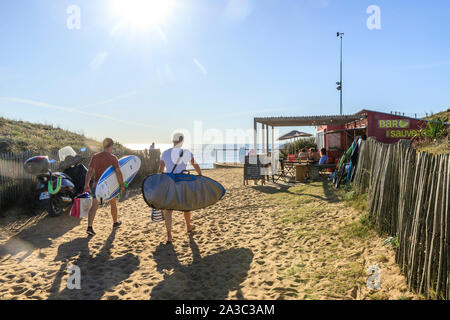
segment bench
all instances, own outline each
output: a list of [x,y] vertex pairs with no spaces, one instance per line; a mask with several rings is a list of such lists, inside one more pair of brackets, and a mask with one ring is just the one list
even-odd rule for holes
[[323,165],[315,164],[310,164],[309,167],[311,171],[311,175],[313,180],[315,180],[319,179],[320,175],[321,172],[325,170],[332,169],[336,170],[336,164],[321,164]]

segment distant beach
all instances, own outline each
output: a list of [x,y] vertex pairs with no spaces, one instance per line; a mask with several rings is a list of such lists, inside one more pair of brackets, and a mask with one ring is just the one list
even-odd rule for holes
[[[185,149],[190,149],[193,153],[196,160],[202,169],[212,169],[215,162],[226,163],[243,163],[244,156],[247,154],[250,149],[253,149],[253,145],[247,144],[206,144],[198,145],[200,144],[191,145],[187,144],[182,146]],[[150,148],[151,143],[146,144],[125,144],[126,147],[132,150],[142,150]],[[161,153],[172,147],[172,144],[159,144],[155,143],[155,149],[160,149]],[[258,145],[258,152],[262,151],[261,145]],[[189,165],[187,169],[192,169]]]

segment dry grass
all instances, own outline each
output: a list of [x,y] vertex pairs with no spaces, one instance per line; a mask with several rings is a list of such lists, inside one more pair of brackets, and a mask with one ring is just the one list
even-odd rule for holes
[[[447,129],[447,134],[443,137],[435,141],[428,139],[421,141],[415,142],[415,148],[423,152],[427,152],[433,154],[446,154],[450,152],[450,126]],[[436,114],[431,115],[425,118],[427,120],[433,120],[445,122],[450,124],[450,109],[445,110],[447,111],[443,111]]]
[[[406,291],[406,283],[398,271],[391,271],[396,268],[393,250],[383,245],[383,240],[377,233],[366,213],[367,207],[367,196],[354,191],[337,190],[327,182],[314,182],[307,184],[281,188],[267,196],[272,203],[284,207],[276,213],[280,222],[293,228],[290,240],[298,246],[297,250],[299,258],[296,263],[285,270],[284,277],[293,281],[304,284],[304,299],[409,299],[418,297]],[[385,282],[394,282],[401,283],[394,292],[390,289],[384,289],[379,292],[371,292],[366,286],[367,275],[366,270],[368,266],[377,263],[383,268]],[[385,269],[391,270],[387,276]]]
[[[344,297],[357,286],[361,286],[365,280],[365,274],[362,265],[355,262],[342,260],[342,246],[347,247],[355,246],[360,238],[368,237],[367,227],[358,221],[347,221],[337,225],[334,229],[324,224],[312,224],[313,219],[317,221],[318,216],[323,216],[330,212],[335,212],[343,208],[342,196],[340,191],[336,191],[325,182],[314,182],[307,185],[296,186],[286,189],[282,192],[269,195],[270,200],[279,204],[284,204],[285,209],[279,213],[279,218],[282,223],[295,225],[294,240],[300,241],[307,239],[322,239],[327,238],[334,241],[325,242],[324,246],[320,246],[320,255],[312,261],[307,261],[296,264],[286,270],[285,277],[290,278],[297,282],[303,282],[312,285],[325,282],[331,298]],[[320,296],[312,289],[306,289],[305,299],[316,299]],[[308,256],[307,249],[303,254]]]
[[419,151],[426,152],[433,154],[446,154],[450,152],[450,135],[448,135],[436,141],[426,141],[418,142],[415,146]]
[[[80,150],[83,146],[93,151],[97,151],[101,149],[101,143],[93,139],[86,137],[82,134],[71,132],[51,125],[30,123],[28,122],[11,120],[0,117],[0,153],[5,152],[14,152],[19,153],[25,151],[40,151],[47,152],[60,149],[65,146],[71,146],[76,150]],[[125,150],[126,148],[119,144],[115,145],[117,150]]]
[[425,118],[427,120],[438,120],[449,123],[450,121],[450,108],[447,109],[447,110],[431,115]]

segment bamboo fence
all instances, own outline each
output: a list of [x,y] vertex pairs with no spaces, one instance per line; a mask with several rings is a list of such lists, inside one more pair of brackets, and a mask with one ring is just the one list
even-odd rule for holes
[[418,152],[409,146],[408,141],[401,141],[395,144],[384,144],[369,138],[361,147],[354,185],[361,192],[368,192],[368,214],[380,231],[388,234],[397,240],[396,259],[406,277],[409,288],[429,298],[442,299],[450,299],[450,274],[449,235],[450,218],[449,214],[450,172],[450,154],[434,155],[423,152]]
[[[23,203],[25,204],[37,200],[37,196],[35,192],[37,180],[31,175],[26,173],[23,168],[24,161],[29,158],[38,155],[47,155],[52,159],[59,159],[56,151],[48,154],[28,151],[21,153],[6,153],[0,154],[0,213],[10,207],[17,204]],[[141,167],[133,182],[134,186],[139,185],[146,176],[157,172],[159,167],[160,153],[160,149],[150,150],[128,152],[127,155],[137,155],[141,160]],[[81,155],[85,158],[84,163],[88,167],[90,157],[94,154],[90,151],[86,151]],[[58,162],[51,164],[51,171],[58,171]],[[116,154],[120,158],[125,154]]]

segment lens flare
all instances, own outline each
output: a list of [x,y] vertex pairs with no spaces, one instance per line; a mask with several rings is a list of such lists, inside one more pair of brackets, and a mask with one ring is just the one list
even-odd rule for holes
[[114,0],[112,3],[112,8],[114,12],[120,19],[121,25],[125,25],[134,29],[147,29],[151,27],[159,27],[165,24],[172,13],[173,9],[173,0]]

